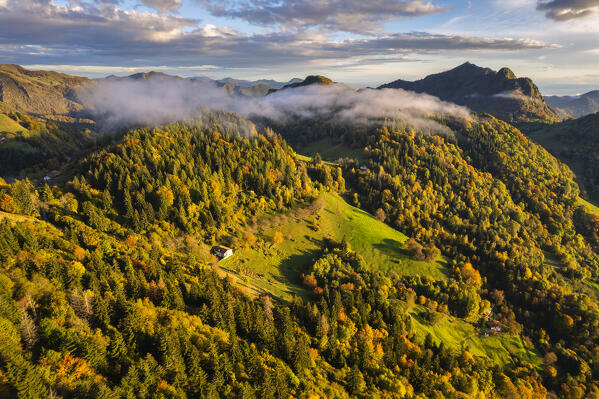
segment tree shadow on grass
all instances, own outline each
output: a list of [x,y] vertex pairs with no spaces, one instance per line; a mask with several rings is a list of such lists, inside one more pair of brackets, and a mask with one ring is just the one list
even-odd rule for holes
[[[311,250],[301,250],[299,254],[294,254],[282,260],[279,266],[281,275],[272,278],[287,287],[286,294],[298,295],[305,299],[308,299],[309,292],[304,289],[301,285],[301,274],[307,272],[320,251],[321,244],[318,248]],[[322,240],[311,239],[315,242],[322,244]]]
[[[406,258],[410,261],[414,262],[418,262],[417,260],[413,259],[412,255],[406,250],[402,243],[396,240],[387,238],[382,240],[382,242],[373,244],[373,247],[390,257],[404,259]],[[426,262],[431,264],[436,263],[440,264],[442,267],[438,269],[447,279],[449,276],[449,274],[446,263],[442,258],[434,262]]]
[[394,239],[385,238],[379,243],[373,244],[373,247],[377,249],[381,252],[389,256],[396,257],[411,257],[407,250],[403,248],[403,244],[399,241]]
[[407,312],[413,319],[422,325],[427,326],[431,326],[431,324],[423,317],[425,312],[421,311],[415,310],[414,309],[408,312]]

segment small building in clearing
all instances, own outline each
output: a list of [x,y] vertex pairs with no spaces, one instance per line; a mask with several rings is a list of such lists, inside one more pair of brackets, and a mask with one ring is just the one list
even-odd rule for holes
[[48,172],[46,176],[44,176],[43,180],[45,181],[49,181],[61,175],[61,172],[57,170],[53,170],[49,172]]
[[227,258],[233,255],[233,249],[230,248],[225,246],[220,245],[212,248],[212,253],[216,256],[222,260]]
[[487,323],[488,326],[490,331],[495,332],[502,332],[504,328],[503,324],[501,322],[494,320],[489,320]]

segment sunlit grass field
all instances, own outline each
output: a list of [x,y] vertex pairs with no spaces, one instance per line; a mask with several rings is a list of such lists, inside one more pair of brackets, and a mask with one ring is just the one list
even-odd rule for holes
[[[316,214],[305,217],[299,217],[293,213],[279,218],[279,222],[256,233],[259,239],[256,245],[237,248],[233,256],[220,262],[219,267],[225,271],[235,274],[240,284],[272,294],[283,299],[289,299],[292,294],[306,295],[305,290],[300,287],[300,275],[308,270],[320,250],[322,241],[326,236],[338,240],[346,239],[354,251],[361,255],[369,268],[386,272],[394,272],[404,275],[426,275],[438,279],[445,279],[445,261],[431,262],[417,261],[410,258],[403,246],[408,237],[374,218],[370,214],[350,205],[339,194],[323,193],[325,206]],[[281,243],[273,244],[271,239],[276,232],[280,232],[284,238]],[[315,223],[320,227],[316,232],[313,227]]]

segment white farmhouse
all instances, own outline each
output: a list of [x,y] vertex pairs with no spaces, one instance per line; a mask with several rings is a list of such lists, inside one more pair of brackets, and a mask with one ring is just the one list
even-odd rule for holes
[[222,260],[227,258],[233,255],[233,249],[230,248],[225,246],[219,245],[220,246],[215,246],[212,250],[213,254],[215,255]]

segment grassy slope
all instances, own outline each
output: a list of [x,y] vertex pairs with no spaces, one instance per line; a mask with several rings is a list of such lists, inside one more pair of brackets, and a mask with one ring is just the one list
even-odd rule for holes
[[592,214],[597,215],[599,216],[599,207],[581,198],[579,198],[579,204],[585,207],[586,211]]
[[349,147],[343,143],[338,143],[330,138],[325,138],[311,143],[308,145],[301,148],[301,152],[309,156],[315,156],[318,152],[324,160],[334,161],[340,158],[350,157],[355,159],[362,160],[364,153],[362,149]]
[[83,106],[70,98],[70,91],[85,84],[94,84],[89,79],[81,77],[68,75],[50,71],[30,71],[14,65],[6,64],[0,64],[0,80],[3,84],[3,101],[5,105],[1,108],[13,109],[32,114],[39,115],[68,114],[74,111],[82,110]]
[[[234,256],[219,263],[220,268],[241,277],[241,284],[263,291],[269,292],[278,297],[288,299],[291,294],[305,295],[305,291],[299,286],[300,274],[306,271],[313,261],[319,250],[322,239],[328,236],[338,240],[345,238],[356,252],[360,254],[371,268],[376,268],[385,272],[394,271],[401,274],[419,274],[432,276],[439,279],[445,277],[443,261],[431,263],[412,260],[403,250],[403,243],[407,240],[406,236],[374,218],[367,213],[348,204],[338,194],[326,193],[322,195],[327,205],[316,215],[301,218],[291,213],[274,226],[263,229],[257,236],[264,241],[251,247],[237,249]],[[281,232],[285,238],[281,244],[270,244],[275,231]],[[315,231],[310,227],[315,219],[320,226],[319,231]]]
[[455,350],[465,348],[473,355],[489,358],[495,363],[503,365],[512,362],[512,358],[519,358],[536,365],[542,364],[539,354],[526,348],[520,336],[505,333],[483,337],[478,334],[474,326],[460,319],[450,316],[444,316],[442,320],[433,326],[424,321],[418,314],[423,311],[423,307],[417,306],[409,313],[412,317],[412,327],[417,337],[423,340],[429,332],[437,343],[443,342],[446,346]]
[[22,126],[12,119],[5,114],[0,114],[0,133],[18,133],[27,132],[27,129]]
[[9,221],[14,223],[19,222],[39,222],[39,220],[33,217],[24,215],[7,213],[2,211],[0,211],[0,221],[5,220],[3,219],[9,220]]

